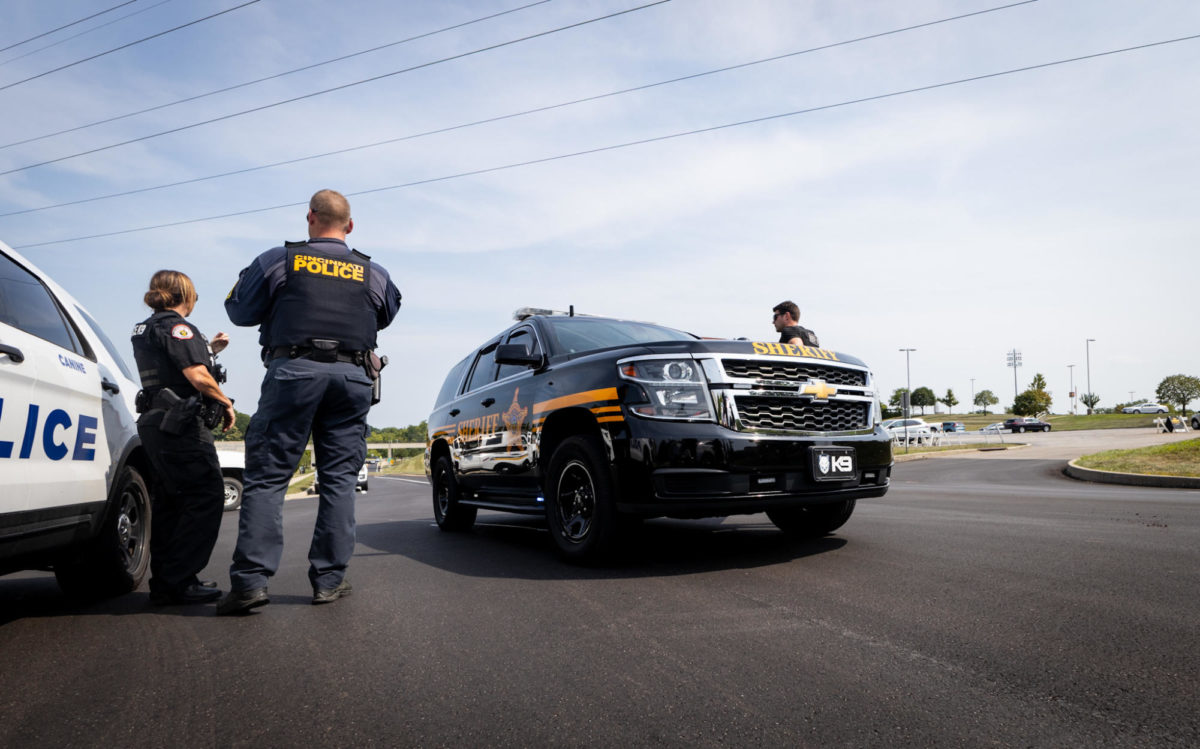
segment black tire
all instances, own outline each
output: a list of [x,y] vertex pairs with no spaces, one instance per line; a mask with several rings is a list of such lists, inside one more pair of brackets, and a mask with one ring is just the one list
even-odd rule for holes
[[1026,431],[1024,426],[1018,426],[1016,430],[1019,433],[1023,433]]
[[442,531],[455,532],[469,530],[474,524],[477,513],[477,508],[460,504],[460,495],[451,460],[448,456],[444,455],[435,460],[432,476],[432,493],[434,514],[438,526]]
[[1042,430],[1044,432],[1049,432],[1051,431],[1051,427],[1050,425],[1046,425]]
[[1192,429],[1196,430],[1200,430],[1200,416],[1193,415],[1191,421]]
[[550,460],[545,495],[547,520],[551,537],[560,555],[570,562],[586,562],[603,558],[612,550],[621,525],[615,506],[614,483],[598,439],[592,436],[575,436],[567,439],[555,450]]
[[238,479],[231,476],[224,476],[224,502],[223,506],[225,511],[237,510],[241,506],[243,490],[243,483]]
[[69,595],[92,599],[121,595],[132,591],[140,585],[148,569],[150,554],[151,500],[145,481],[134,467],[126,465],[114,485],[107,515],[99,535],[85,546],[79,554],[54,565],[58,585]]
[[820,538],[836,530],[846,523],[853,513],[856,503],[852,498],[834,503],[805,507],[768,510],[766,515],[779,529],[790,536],[801,538]]

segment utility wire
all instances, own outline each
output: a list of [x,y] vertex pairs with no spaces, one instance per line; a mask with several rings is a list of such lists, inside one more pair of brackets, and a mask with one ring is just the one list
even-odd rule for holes
[[6,51],[78,24],[105,14],[136,1],[137,0],[128,0],[118,5],[66,24],[10,45],[6,47],[0,48],[0,52]]
[[133,46],[141,43],[237,10],[256,3],[261,0],[249,0],[242,4],[181,25],[91,56],[30,77],[0,86],[0,91],[52,74]]
[[42,47],[21,54],[0,62],[0,66],[6,65],[34,54],[60,45],[77,38],[143,13],[172,1],[173,0],[162,0],[154,4],[112,20],[98,25]]
[[[393,185],[346,193],[348,198],[486,174],[660,142],[823,111],[980,81],[1182,42],[1200,39],[1200,34],[1187,36],[1037,64],[911,88],[814,107],[632,141],[530,160],[435,177]],[[14,249],[25,249],[122,235],[242,216],[307,205],[303,202],[290,203],[235,212],[115,231],[15,246]]]
[[11,143],[0,145],[0,150],[15,146],[22,145],[116,121],[190,102],[301,72],[417,40],[454,30],[547,3],[553,0],[538,0],[531,3],[464,22],[360,51],[253,80],[128,113]]
[[396,143],[515,118],[667,85],[842,46],[971,17],[1031,3],[1038,0],[1025,0],[1016,3],[932,21],[752,61],[657,82],[586,97],[493,117],[341,149],[174,182],[38,207],[0,213],[0,218],[142,193],[259,171]]
[[649,3],[519,38],[383,74],[241,111],[189,124],[128,140],[0,172],[0,176],[11,174],[88,155],[230,119],[365,84],[455,60],[460,59],[605,20],[663,4],[672,0],[656,0]]

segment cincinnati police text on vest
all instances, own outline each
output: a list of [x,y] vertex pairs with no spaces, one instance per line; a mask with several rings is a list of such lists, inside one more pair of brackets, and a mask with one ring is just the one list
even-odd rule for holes
[[316,275],[330,276],[355,281],[360,283],[364,282],[364,265],[309,255],[295,254],[292,271],[302,271]]

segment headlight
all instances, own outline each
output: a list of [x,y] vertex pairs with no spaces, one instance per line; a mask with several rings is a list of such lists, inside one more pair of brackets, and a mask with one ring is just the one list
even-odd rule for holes
[[619,373],[623,378],[639,383],[649,402],[630,404],[629,408],[638,415],[655,418],[690,420],[713,420],[706,381],[699,363],[691,359],[642,359],[626,361],[619,365]]

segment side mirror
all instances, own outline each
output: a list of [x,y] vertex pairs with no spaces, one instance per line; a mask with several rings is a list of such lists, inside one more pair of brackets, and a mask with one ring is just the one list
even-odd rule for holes
[[542,364],[542,358],[540,354],[530,354],[523,344],[502,344],[497,347],[495,354],[495,361],[502,365],[513,365],[534,366]]

